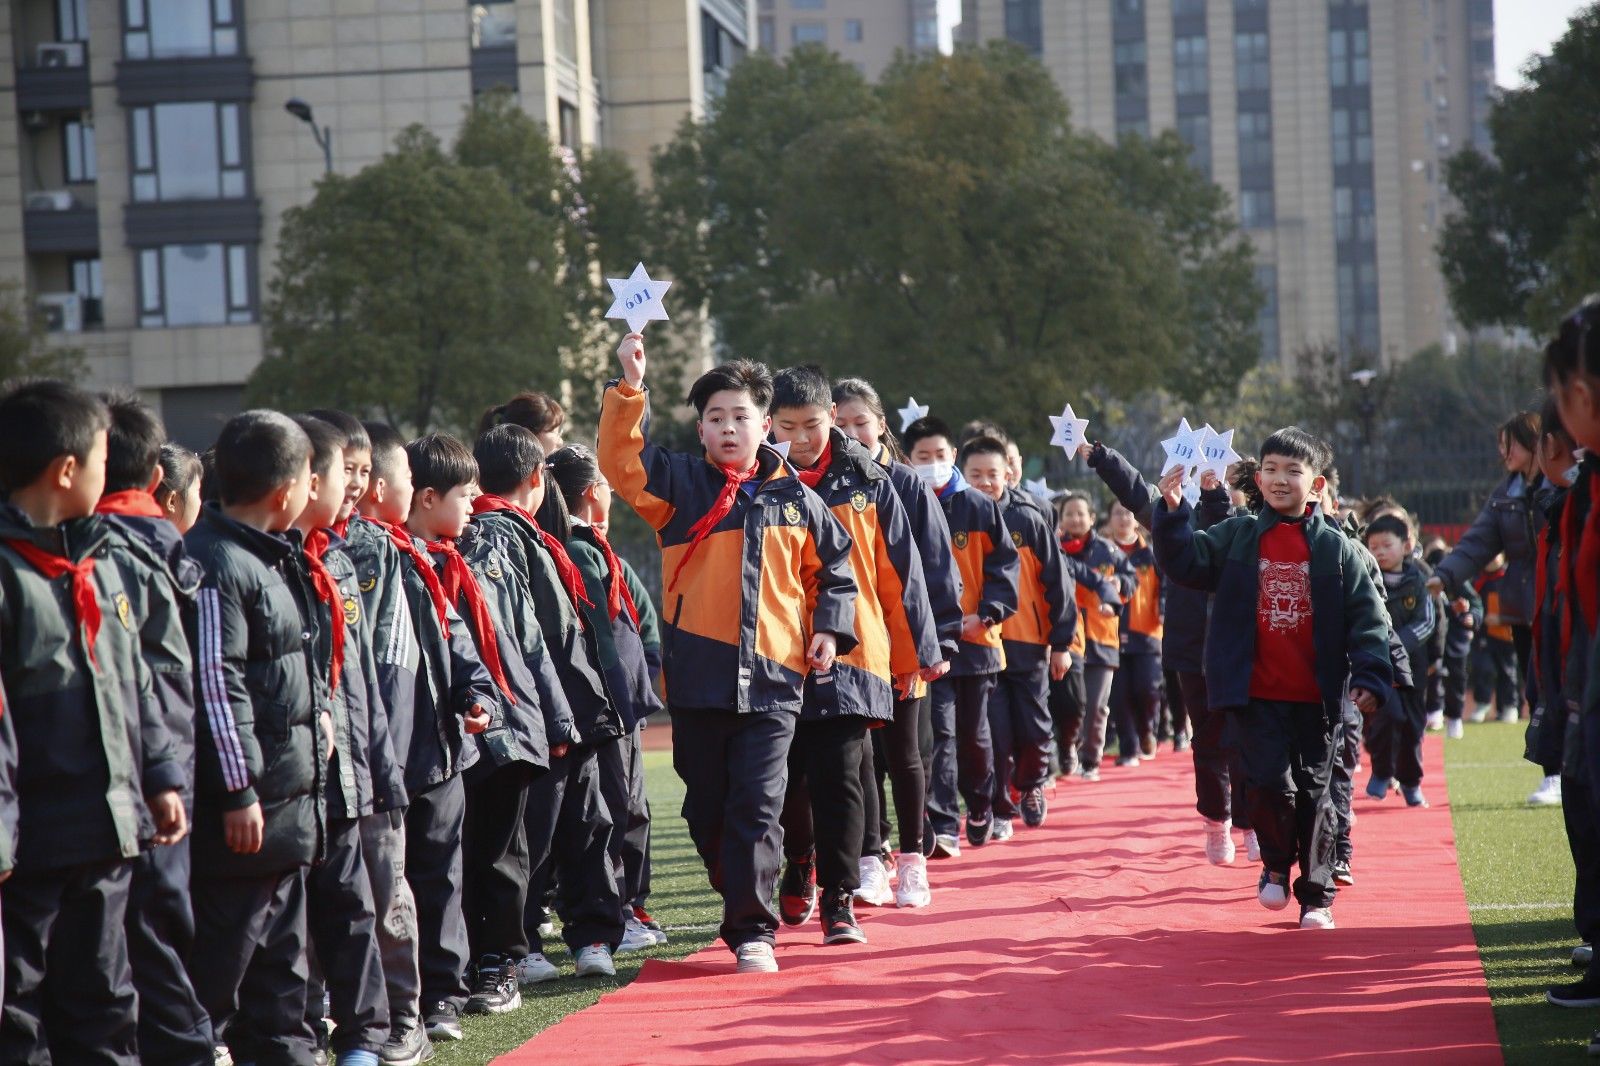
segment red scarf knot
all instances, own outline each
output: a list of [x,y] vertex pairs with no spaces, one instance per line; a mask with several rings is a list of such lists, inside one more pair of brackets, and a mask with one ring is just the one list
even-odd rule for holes
[[467,615],[477,636],[480,655],[487,670],[508,701],[514,705],[516,701],[506,676],[500,654],[496,629],[486,598],[470,568],[453,543],[447,540],[437,540],[426,543],[428,552],[443,557],[442,585],[449,602],[455,603],[464,597],[467,607]]
[[70,576],[70,590],[85,652],[91,664],[98,667],[95,646],[102,619],[102,613],[93,579],[95,560],[92,556],[76,563],[40,548],[31,541],[24,539],[12,539],[5,543],[51,581],[63,576]]
[[741,487],[757,475],[759,468],[759,463],[742,472],[727,466],[718,465],[725,477],[725,481],[716,499],[706,513],[689,528],[690,543],[674,571],[668,590],[674,590],[682,571],[701,543],[731,512]]
[[797,470],[798,479],[809,488],[815,490],[831,465],[832,457],[832,444],[830,436],[817,460],[809,469]]
[[1081,553],[1089,542],[1089,534],[1075,538],[1062,537],[1061,548],[1069,555],[1076,556]]
[[315,529],[306,535],[304,551],[314,591],[321,602],[328,607],[332,620],[330,692],[337,692],[341,681],[346,637],[346,623],[342,598],[337,583],[323,560],[331,541],[326,529]]
[[609,576],[608,601],[608,613],[613,622],[617,619],[621,611],[625,607],[635,626],[639,625],[639,616],[635,601],[624,575],[621,561],[605,536],[591,524],[590,528],[607,564]]

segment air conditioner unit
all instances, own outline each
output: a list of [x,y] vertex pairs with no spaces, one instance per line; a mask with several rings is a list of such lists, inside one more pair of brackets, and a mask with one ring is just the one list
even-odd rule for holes
[[69,190],[61,189],[37,191],[27,194],[25,203],[26,211],[64,211],[72,209],[76,204]]
[[38,296],[37,306],[49,332],[81,332],[83,327],[81,299],[78,294],[70,292],[43,293]]
[[83,67],[85,60],[85,51],[83,42],[49,42],[36,45],[36,66],[43,68],[68,68]]

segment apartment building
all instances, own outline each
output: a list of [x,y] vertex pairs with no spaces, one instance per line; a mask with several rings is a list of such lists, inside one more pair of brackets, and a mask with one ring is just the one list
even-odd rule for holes
[[870,80],[876,80],[899,52],[922,53],[937,51],[939,43],[938,0],[760,0],[758,15],[758,40],[761,50],[782,57],[800,45],[819,45],[832,49]]

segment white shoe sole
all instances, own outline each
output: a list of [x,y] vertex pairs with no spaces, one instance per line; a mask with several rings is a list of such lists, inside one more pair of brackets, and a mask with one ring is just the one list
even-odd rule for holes
[[471,1013],[483,1015],[496,1015],[510,1013],[520,1009],[522,1005],[520,990],[509,1003],[495,1006],[486,1005],[480,1010],[471,1011]]
[[429,1026],[425,1029],[431,1041],[458,1041],[463,1039],[463,1033],[459,1025],[449,1027],[439,1026]]
[[1289,904],[1289,895],[1286,890],[1281,898],[1270,897],[1264,889],[1258,893],[1258,901],[1262,907],[1270,911],[1278,912],[1287,908]]
[[924,893],[914,897],[897,895],[895,902],[897,907],[907,909],[914,909],[929,906],[931,902],[931,893]]
[[1302,919],[1299,927],[1304,930],[1318,930],[1333,929],[1337,927],[1331,917],[1326,923],[1316,920]]
[[519,987],[525,988],[559,979],[560,975],[559,970],[553,969],[547,973],[541,973],[527,977],[519,971],[518,978]]
[[576,968],[576,976],[581,978],[605,976],[615,977],[615,965],[589,964]]
[[1231,865],[1234,861],[1236,857],[1236,851],[1232,847],[1220,853],[1213,853],[1208,847],[1206,851],[1207,860],[1213,865],[1224,866]]
[[861,890],[856,890],[853,894],[857,903],[864,906],[879,907],[886,907],[893,904],[895,898],[892,890],[886,887],[880,894],[872,895],[863,894]]

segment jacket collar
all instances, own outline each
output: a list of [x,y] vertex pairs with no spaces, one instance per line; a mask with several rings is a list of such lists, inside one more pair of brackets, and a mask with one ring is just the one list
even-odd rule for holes
[[239,543],[264,559],[275,563],[292,559],[301,549],[301,539],[299,533],[291,529],[280,534],[275,534],[256,529],[229,517],[215,504],[208,504],[202,508],[199,521],[220,535]]
[[0,540],[25,540],[52,554],[79,561],[94,553],[112,533],[112,527],[104,516],[95,515],[68,520],[54,527],[37,527],[24,512],[6,499],[0,502]]

